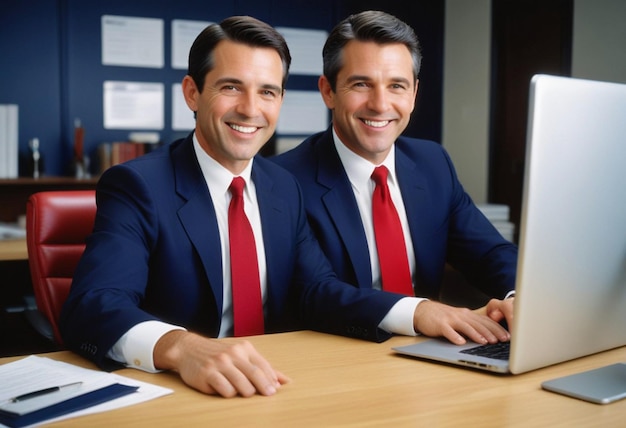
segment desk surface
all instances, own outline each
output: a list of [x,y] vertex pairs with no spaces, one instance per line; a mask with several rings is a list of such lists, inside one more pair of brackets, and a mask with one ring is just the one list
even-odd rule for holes
[[26,238],[22,239],[14,239],[0,240],[0,261],[21,260],[27,260],[28,256],[26,242]]
[[[396,355],[390,350],[391,346],[408,344],[421,338],[395,337],[381,344],[306,331],[253,337],[249,339],[272,364],[291,378],[292,382],[282,387],[276,396],[226,399],[204,395],[188,387],[173,373],[150,374],[132,369],[121,370],[119,374],[175,389],[174,394],[134,406],[104,413],[64,421],[51,426],[104,427],[227,426],[352,426],[356,427],[373,426],[424,426],[539,427],[624,426],[626,419],[626,399],[605,406],[589,403],[542,390],[539,384],[545,380],[626,360],[626,347],[624,347],[517,376],[497,375],[421,361]],[[83,366],[93,368],[89,362],[67,351],[44,355]],[[0,364],[12,361],[18,357],[0,358]]]

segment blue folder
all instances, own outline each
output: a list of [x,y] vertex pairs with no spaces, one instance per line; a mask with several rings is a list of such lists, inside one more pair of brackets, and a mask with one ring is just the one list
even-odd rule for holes
[[9,411],[0,410],[0,423],[15,428],[22,427],[41,422],[94,406],[137,391],[138,386],[129,386],[116,383],[66,400],[32,412],[20,415]]

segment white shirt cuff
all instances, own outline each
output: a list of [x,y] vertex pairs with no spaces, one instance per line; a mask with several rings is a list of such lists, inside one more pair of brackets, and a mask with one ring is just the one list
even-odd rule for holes
[[429,299],[413,297],[405,297],[398,301],[390,310],[380,323],[378,327],[390,333],[399,334],[409,336],[417,336],[418,334],[414,328],[414,313],[419,303]]
[[158,321],[147,321],[138,324],[129,329],[113,346],[106,355],[110,358],[131,367],[152,373],[160,372],[154,366],[153,354],[154,348],[158,340],[165,334],[174,330],[185,330],[184,328]]
[[511,297],[515,297],[515,290],[512,290],[510,291],[506,294],[504,299],[502,300],[505,300]]

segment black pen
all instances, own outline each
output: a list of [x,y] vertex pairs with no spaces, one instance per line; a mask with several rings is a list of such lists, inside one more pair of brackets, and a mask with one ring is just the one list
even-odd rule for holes
[[51,393],[70,387],[80,385],[83,383],[81,382],[74,382],[68,384],[57,386],[47,388],[31,392],[17,396],[8,400],[10,402],[14,403],[23,401],[37,397]]

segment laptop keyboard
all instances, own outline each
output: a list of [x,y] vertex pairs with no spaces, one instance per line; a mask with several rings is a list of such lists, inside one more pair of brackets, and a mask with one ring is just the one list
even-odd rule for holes
[[500,342],[493,344],[488,344],[475,347],[460,351],[462,353],[496,359],[505,360],[509,360],[510,346],[510,342]]

